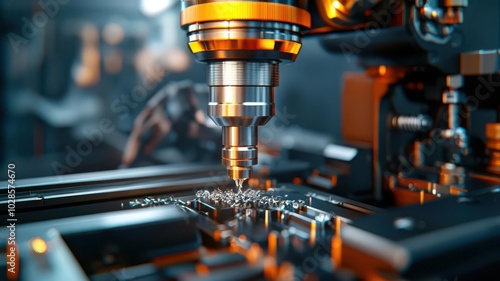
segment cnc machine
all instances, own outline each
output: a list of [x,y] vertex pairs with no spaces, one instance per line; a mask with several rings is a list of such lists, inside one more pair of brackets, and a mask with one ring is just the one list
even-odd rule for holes
[[[20,264],[19,280],[496,280],[500,274],[500,16],[500,2],[493,0],[478,1],[456,0],[273,0],[265,1],[181,0],[180,27],[186,33],[189,48],[196,60],[206,65],[208,92],[207,114],[222,130],[221,165],[195,165],[159,166],[64,176],[62,180],[48,177],[19,181],[17,208],[27,223],[17,229],[17,251]],[[271,145],[259,143],[259,131],[275,114],[275,90],[279,85],[281,68],[293,68],[306,36],[318,40],[324,49],[359,64],[365,71],[344,73],[342,79],[340,120],[323,120],[340,123],[342,139],[320,145],[318,139],[288,130]],[[311,108],[303,108],[307,114],[322,114]],[[309,98],[332,94],[310,92]],[[316,69],[301,69],[305,72],[323,71],[319,64]]]

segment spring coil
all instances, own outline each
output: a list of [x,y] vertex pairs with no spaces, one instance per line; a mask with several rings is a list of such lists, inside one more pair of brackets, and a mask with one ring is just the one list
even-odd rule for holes
[[392,119],[392,127],[399,130],[409,132],[424,132],[429,130],[432,126],[432,121],[430,117],[425,115],[409,116],[411,115],[402,115],[398,116],[394,116]]

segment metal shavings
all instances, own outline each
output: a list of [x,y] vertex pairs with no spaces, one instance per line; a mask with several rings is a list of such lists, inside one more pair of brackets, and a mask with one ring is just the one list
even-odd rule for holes
[[134,201],[130,201],[129,204],[130,207],[150,207],[164,205],[175,204],[179,204],[179,201],[172,196],[166,197],[153,197],[149,196],[142,199],[135,199]]
[[264,209],[284,209],[297,210],[305,204],[305,201],[301,200],[288,200],[280,196],[274,196],[260,190],[248,189],[244,191],[240,190],[237,193],[229,189],[224,191],[217,187],[214,191],[204,190],[199,190],[196,194],[196,199],[201,200],[221,206],[226,206],[241,209],[251,209],[255,208]]
[[194,200],[186,203],[181,200],[177,199],[172,196],[166,197],[154,197],[150,196],[140,199],[136,199],[129,202],[129,207],[151,207],[165,205],[176,205],[191,206],[192,202],[195,201],[203,201],[212,205],[220,207],[230,207],[236,209],[236,213],[235,218],[240,219],[244,217],[250,216],[252,209],[272,209],[287,210],[297,212],[305,205],[305,200],[290,200],[285,198],[288,196],[272,195],[272,191],[267,193],[261,190],[257,190],[249,188],[244,191],[240,189],[236,192],[230,189],[224,190],[217,188],[211,191],[209,190],[197,190]]

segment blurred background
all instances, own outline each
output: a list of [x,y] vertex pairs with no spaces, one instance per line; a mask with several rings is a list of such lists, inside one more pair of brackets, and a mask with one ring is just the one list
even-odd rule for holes
[[[180,0],[85,0],[3,0],[0,4],[1,11],[0,24],[0,60],[1,126],[0,151],[2,167],[12,163],[16,164],[17,178],[50,176],[170,163],[203,162],[220,163],[220,131],[206,116],[207,93],[205,65],[194,61],[187,47],[185,33],[179,26]],[[327,54],[313,36],[304,40],[300,56],[294,64],[282,65],[279,85],[275,95],[277,116],[260,131],[260,142],[266,145],[283,140],[283,136],[308,134],[316,139],[334,140],[339,137],[341,76],[344,71],[358,71],[357,65],[341,55]],[[2,173],[0,180],[6,179],[7,175]]]

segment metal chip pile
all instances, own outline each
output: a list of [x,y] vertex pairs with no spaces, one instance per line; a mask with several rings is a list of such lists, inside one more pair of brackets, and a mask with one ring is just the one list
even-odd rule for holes
[[226,206],[236,208],[242,208],[251,209],[255,208],[264,209],[285,209],[296,210],[305,204],[305,200],[289,200],[280,196],[274,196],[268,193],[266,193],[260,190],[248,189],[244,191],[235,192],[231,190],[222,190],[217,187],[214,191],[204,190],[199,190],[196,194],[196,199],[221,206]]

